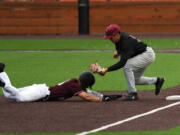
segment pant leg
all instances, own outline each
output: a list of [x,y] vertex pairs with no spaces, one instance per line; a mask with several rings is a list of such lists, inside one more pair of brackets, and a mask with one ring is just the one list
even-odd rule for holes
[[129,94],[131,92],[136,92],[137,91],[135,86],[135,82],[134,73],[132,69],[130,68],[123,68],[124,73],[128,87]]
[[44,84],[35,84],[31,86],[27,86],[22,88],[17,88],[11,85],[10,80],[8,76],[5,72],[1,72],[3,73],[0,73],[0,78],[5,84],[4,88],[3,89],[4,96],[7,98],[16,100],[18,102],[29,102],[36,101],[40,99],[45,97],[50,94],[49,87]]
[[3,87],[5,94],[4,96],[9,99],[12,99],[18,102],[31,102],[36,101],[45,97],[49,95],[50,95],[49,87],[44,84],[33,84],[32,86],[28,86],[21,88],[18,89],[11,85],[9,85],[4,88]]
[[5,84],[4,88],[3,89],[2,87],[3,93],[6,98],[13,99],[15,100],[17,95],[19,94],[19,93],[18,89],[11,85],[11,82],[6,72],[1,72],[0,75],[0,80],[4,82]]
[[128,86],[129,92],[135,92],[137,91],[135,85],[138,84],[150,84],[155,82],[156,80],[156,78],[141,77],[144,72],[147,66],[151,64],[155,59],[155,54],[153,50],[149,47],[147,47],[147,51],[128,60],[126,64],[123,69],[126,79]]
[[31,86],[27,86],[23,88],[19,88],[19,92],[20,91],[18,98],[17,96],[17,102],[31,102],[36,101],[45,97],[49,95],[50,95],[49,87],[47,86],[45,85],[47,84],[34,84]]
[[147,67],[134,71],[135,80],[135,84],[138,85],[146,85],[155,84],[157,80],[157,77],[148,77],[142,76],[146,68]]
[[1,72],[0,75],[0,80],[1,80],[7,85],[11,85],[11,82],[6,72]]
[[16,100],[16,95],[13,94],[10,90],[3,88],[2,88],[4,96],[9,99]]

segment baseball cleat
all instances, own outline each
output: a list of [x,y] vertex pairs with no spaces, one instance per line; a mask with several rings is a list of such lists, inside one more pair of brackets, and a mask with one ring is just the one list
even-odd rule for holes
[[5,64],[0,62],[0,73],[4,71],[5,65]]
[[156,88],[155,91],[155,95],[158,95],[159,94],[162,87],[165,79],[163,78],[158,77],[157,80],[157,82],[155,84]]
[[139,99],[138,96],[139,95],[135,92],[133,92],[129,93],[125,98],[124,101],[134,101]]

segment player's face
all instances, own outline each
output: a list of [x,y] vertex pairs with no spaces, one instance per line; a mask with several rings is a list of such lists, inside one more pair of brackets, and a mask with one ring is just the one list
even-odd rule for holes
[[120,39],[120,34],[119,33],[114,35],[109,39],[114,43],[117,43]]

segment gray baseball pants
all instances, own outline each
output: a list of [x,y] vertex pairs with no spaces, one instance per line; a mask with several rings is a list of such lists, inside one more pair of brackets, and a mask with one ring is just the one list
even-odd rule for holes
[[150,65],[155,59],[155,54],[151,47],[147,47],[146,51],[143,53],[134,57],[129,59],[123,68],[123,69],[126,79],[128,86],[129,93],[131,92],[135,92],[137,91],[135,85],[144,85],[155,84],[157,80],[157,77],[148,77],[142,76],[148,65]]

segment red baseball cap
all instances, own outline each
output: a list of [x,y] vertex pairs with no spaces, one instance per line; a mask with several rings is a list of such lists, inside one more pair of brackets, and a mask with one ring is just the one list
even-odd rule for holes
[[116,34],[120,32],[120,27],[116,24],[112,24],[106,27],[104,39],[109,39]]

